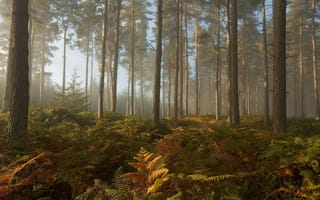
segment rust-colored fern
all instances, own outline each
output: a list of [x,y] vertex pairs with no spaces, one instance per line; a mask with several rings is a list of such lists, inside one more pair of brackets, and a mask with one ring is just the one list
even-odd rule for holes
[[166,180],[165,176],[168,172],[168,169],[166,168],[161,155],[155,157],[153,153],[147,151],[145,148],[141,147],[139,152],[134,158],[136,162],[130,162],[129,165],[135,168],[137,172],[131,172],[121,175],[121,178],[126,178],[132,183],[131,190],[139,195],[155,192],[162,184]]

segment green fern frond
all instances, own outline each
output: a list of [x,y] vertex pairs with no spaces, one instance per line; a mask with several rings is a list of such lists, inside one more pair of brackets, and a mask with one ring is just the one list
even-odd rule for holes
[[305,186],[300,188],[301,191],[309,191],[307,192],[318,190],[320,189],[320,184],[318,185],[313,185]]
[[206,181],[213,182],[218,182],[228,179],[234,178],[235,176],[236,175],[231,175],[225,174],[227,175],[222,175],[212,176],[207,178]]
[[170,179],[167,177],[160,177],[162,178],[157,178],[153,184],[147,188],[147,192],[148,194],[157,192],[164,183],[168,180]]
[[208,177],[202,174],[190,174],[192,175],[188,175],[187,177],[194,181],[205,181],[207,178]]

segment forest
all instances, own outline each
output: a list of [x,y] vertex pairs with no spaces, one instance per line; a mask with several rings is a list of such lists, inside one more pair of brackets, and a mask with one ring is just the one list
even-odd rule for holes
[[195,200],[217,199],[236,200],[320,199],[320,118],[318,69],[320,65],[320,0],[70,0],[0,0],[0,199],[9,200]]

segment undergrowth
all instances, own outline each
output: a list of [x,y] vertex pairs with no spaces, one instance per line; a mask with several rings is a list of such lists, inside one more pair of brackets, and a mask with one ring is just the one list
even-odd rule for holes
[[[179,120],[176,127],[170,119],[163,120],[159,126],[152,125],[152,121],[139,119],[131,116],[127,117],[117,113],[106,112],[103,119],[96,123],[95,113],[73,113],[62,107],[46,108],[47,109],[32,108],[30,112],[30,120],[28,136],[19,141],[7,144],[6,139],[6,126],[8,113],[0,113],[0,152],[0,168],[4,168],[14,162],[26,162],[42,152],[50,152],[50,159],[54,164],[54,168],[49,175],[54,180],[60,180],[71,185],[73,198],[78,200],[105,199],[209,199],[320,199],[320,122],[310,119],[289,119],[288,134],[274,135],[270,132],[271,127],[264,130],[262,117],[246,117],[241,119],[241,127],[229,127],[225,120],[215,122],[213,116],[191,117],[186,117]],[[51,191],[57,181],[50,183],[35,185],[30,193],[30,198],[37,199],[48,197],[39,195],[39,189]],[[31,194],[37,194],[37,198]]]

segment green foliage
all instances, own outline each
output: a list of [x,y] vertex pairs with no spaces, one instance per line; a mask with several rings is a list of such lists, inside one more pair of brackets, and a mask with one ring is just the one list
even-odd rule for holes
[[320,122],[319,120],[311,119],[290,119],[288,122],[288,133],[295,135],[312,135],[319,134],[320,132]]
[[281,191],[294,198],[320,199],[320,168],[319,164],[320,160],[319,154],[320,150],[320,136],[307,137],[287,137],[283,139],[273,140],[267,150],[261,157],[273,160],[274,164],[272,171],[273,180],[277,183],[278,190]]
[[79,81],[79,76],[76,72],[74,73],[73,73],[71,81],[70,81],[65,89],[65,94],[63,97],[63,93],[62,88],[59,88],[59,92],[57,94],[56,105],[67,108],[72,112],[78,112],[87,111],[89,107],[88,100],[88,95],[87,97],[84,91],[82,87],[81,89],[81,84],[83,84]]

